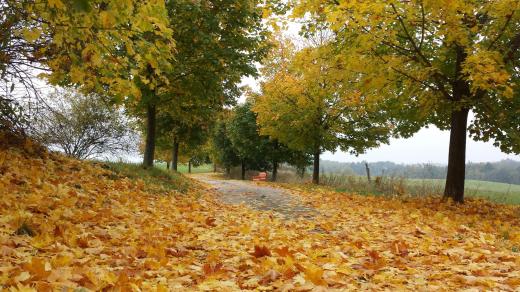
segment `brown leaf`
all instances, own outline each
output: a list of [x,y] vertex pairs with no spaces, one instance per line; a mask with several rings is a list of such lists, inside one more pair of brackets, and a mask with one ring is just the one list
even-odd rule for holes
[[256,258],[258,258],[266,256],[271,256],[271,253],[267,246],[261,246],[255,245],[254,248],[254,252],[250,254],[252,255]]
[[400,240],[395,240],[391,245],[391,249],[394,254],[403,257],[408,255],[409,251],[408,252],[408,247],[406,243]]
[[220,274],[224,272],[222,268],[223,268],[223,264],[219,262],[219,263],[212,262],[210,263],[206,263],[203,265],[203,269],[204,273],[206,276]]
[[215,223],[216,219],[211,217],[208,217],[207,219],[206,217],[205,224],[212,227],[214,227],[217,225]]

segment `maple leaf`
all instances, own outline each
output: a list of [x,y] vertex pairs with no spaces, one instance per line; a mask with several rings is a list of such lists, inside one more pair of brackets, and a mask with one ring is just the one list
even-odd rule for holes
[[317,285],[325,286],[328,284],[327,283],[323,278],[324,271],[321,267],[313,265],[308,265],[304,270],[305,278],[310,281],[314,284]]
[[264,246],[260,246],[256,245],[254,247],[254,252],[250,254],[252,255],[256,258],[260,258],[266,256],[271,256],[271,252],[268,247]]
[[374,250],[370,250],[367,254],[368,254],[369,258],[362,266],[363,268],[371,270],[378,270],[386,266],[386,260],[380,256],[378,252]]
[[181,248],[166,248],[165,251],[166,254],[169,255],[176,257],[182,257],[187,255],[188,254],[188,250],[184,248],[180,247]]
[[294,251],[288,250],[290,249],[286,246],[285,246],[281,248],[274,248],[273,251],[282,257],[293,257],[294,253]]
[[205,263],[202,268],[206,276],[213,276],[221,274],[224,272],[223,268],[223,264],[221,263],[209,262],[211,263]]
[[24,264],[24,269],[30,273],[32,279],[38,280],[42,280],[46,278],[50,275],[51,271],[50,265],[47,264],[43,259],[35,257],[33,257],[29,263]]

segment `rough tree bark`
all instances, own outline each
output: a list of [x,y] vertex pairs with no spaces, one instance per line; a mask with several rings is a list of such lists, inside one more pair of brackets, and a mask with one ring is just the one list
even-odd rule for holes
[[145,150],[144,152],[143,165],[145,168],[149,167],[153,167],[154,159],[155,146],[156,126],[156,109],[155,105],[149,104],[148,103],[146,117],[147,115],[146,128]]
[[178,157],[179,143],[175,137],[173,141],[172,154],[172,169],[173,171],[177,171],[178,167]]
[[275,182],[277,178],[278,168],[278,158],[280,146],[277,140],[275,140],[274,143],[274,149],[273,153],[274,155],[272,163],[273,163],[273,167],[271,181]]
[[[463,107],[455,107],[451,114],[450,121],[450,138],[448,164],[446,183],[444,193],[444,199],[452,198],[455,202],[464,203],[465,165],[466,145],[467,123],[469,108]],[[462,65],[466,59],[467,55],[463,47],[456,46],[456,66],[455,70],[456,78],[452,85],[453,93],[453,101],[458,102],[466,98],[472,98],[469,84],[465,79],[462,69]],[[456,103],[455,106],[461,106]]]
[[447,174],[444,195],[445,199],[450,198],[459,203],[463,203],[464,199],[465,173],[466,138],[467,134],[467,122],[469,110],[467,109],[454,110],[451,116],[451,125],[450,136],[449,153]]

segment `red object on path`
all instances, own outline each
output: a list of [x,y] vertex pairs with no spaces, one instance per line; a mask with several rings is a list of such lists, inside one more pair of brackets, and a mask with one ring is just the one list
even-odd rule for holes
[[254,181],[266,181],[267,177],[267,173],[265,172],[260,172],[257,176],[253,176],[252,179]]

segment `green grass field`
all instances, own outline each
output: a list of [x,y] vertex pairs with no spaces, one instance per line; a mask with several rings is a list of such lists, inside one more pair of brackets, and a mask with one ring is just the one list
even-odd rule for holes
[[[213,170],[213,165],[209,164],[205,164],[197,167],[192,167],[192,173],[203,173],[212,172]],[[183,173],[188,173],[188,164],[178,164],[178,172]],[[166,169],[166,163],[162,162],[156,162],[155,165],[157,168]]]
[[[378,177],[373,179],[371,184],[368,184],[366,177],[360,176],[347,176],[339,174],[329,174],[322,177],[323,184],[334,187],[337,191],[352,192],[368,195],[402,195],[406,194],[415,196],[428,195],[443,195],[445,179],[408,179],[400,177]],[[506,204],[520,204],[520,185],[476,180],[466,180],[465,187],[465,197],[479,197],[488,199],[494,202]]]
[[[496,202],[510,204],[520,204],[520,185],[486,181],[472,180],[466,180],[465,185],[465,194],[469,197],[483,197]],[[445,184],[445,180],[441,179],[406,179],[407,186],[414,187],[428,186],[437,189],[439,193],[442,193]]]
[[173,172],[167,171],[161,168],[155,167],[145,169],[138,163],[108,162],[104,162],[103,165],[105,165],[119,176],[127,177],[131,179],[141,179],[148,185],[153,185],[161,188],[157,190],[147,190],[153,192],[165,190],[175,190],[184,193],[188,190],[189,185],[189,181],[183,176]]

